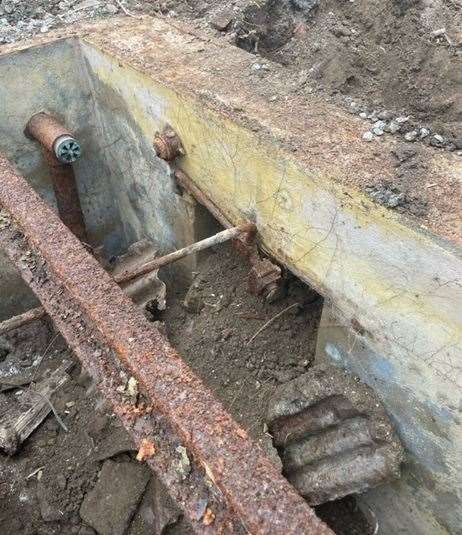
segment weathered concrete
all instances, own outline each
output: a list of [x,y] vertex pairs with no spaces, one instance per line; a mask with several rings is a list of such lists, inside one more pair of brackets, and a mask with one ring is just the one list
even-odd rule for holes
[[[48,110],[59,115],[66,109],[66,121],[69,127],[75,129],[79,136],[83,134],[81,126],[87,124],[87,128],[91,128],[89,118],[84,111],[86,96],[82,89],[75,60],[78,44],[76,40],[58,42],[38,48],[32,48],[7,55],[0,56],[0,111],[0,151],[7,155],[50,203],[54,203],[53,193],[40,147],[35,143],[25,137],[23,131],[28,120],[33,114],[43,110]],[[15,313],[23,311],[36,302],[31,292],[27,289],[14,269],[0,251],[0,294],[1,298],[0,319],[7,318]]]
[[[282,109],[268,99],[284,90],[277,66],[271,65],[275,81],[259,80],[250,75],[254,57],[223,43],[208,40],[163,21],[146,19],[81,27],[80,60],[68,67],[76,72],[84,93],[81,124],[68,125],[81,135],[92,173],[76,168],[86,220],[95,241],[102,241],[108,254],[119,252],[130,242],[148,237],[166,251],[191,241],[187,210],[165,164],[154,157],[151,145],[155,133],[169,123],[182,139],[187,155],[178,163],[235,225],[249,218],[257,223],[263,246],[304,280],[313,286],[335,304],[334,322],[343,330],[343,338],[327,329],[319,345],[332,361],[352,369],[379,393],[383,402],[395,419],[412,460],[407,466],[409,474],[404,483],[373,495],[378,510],[393,510],[395,515],[385,515],[392,533],[456,533],[461,524],[461,444],[462,329],[460,313],[462,298],[462,265],[460,249],[460,214],[440,211],[434,221],[411,221],[372,203],[360,187],[392,176],[391,139],[381,140],[380,150],[361,142],[361,121],[318,99],[289,94]],[[460,157],[426,148],[428,174],[434,182],[457,184],[461,176]],[[58,82],[41,86],[48,99],[59,87]],[[8,73],[16,70],[7,55],[0,62],[9,62]],[[365,350],[351,334],[351,330],[358,332]],[[19,121],[7,120],[19,132]],[[12,302],[12,293],[1,297]]]
[[[461,443],[460,406],[450,404],[449,399],[457,399],[460,391],[441,380],[437,374],[422,374],[421,379],[427,390],[426,397],[411,387],[409,376],[406,372],[407,361],[396,362],[389,358],[389,347],[378,340],[374,342],[366,331],[358,332],[358,324],[349,322],[338,309],[328,302],[324,307],[319,329],[316,362],[334,364],[356,374],[373,387],[382,399],[399,435],[406,446],[406,463],[403,468],[401,479],[390,484],[370,491],[360,497],[375,512],[383,534],[401,533],[405,534],[438,535],[458,533],[462,522],[460,487],[458,482],[461,466]],[[445,383],[448,391],[443,399],[442,392]],[[415,361],[419,362],[419,356],[415,354]]]

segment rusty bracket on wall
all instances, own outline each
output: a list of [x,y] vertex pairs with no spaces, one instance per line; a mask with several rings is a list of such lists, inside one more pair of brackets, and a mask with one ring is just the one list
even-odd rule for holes
[[[0,245],[17,267],[23,278],[36,294],[70,346],[93,377],[98,386],[139,446],[149,443],[147,461],[188,517],[194,530],[199,533],[303,534],[332,535],[332,531],[316,517],[314,513],[247,434],[229,415],[211,392],[192,372],[162,334],[150,323],[78,240],[34,191],[5,158],[0,157]],[[133,377],[138,383],[142,394],[136,401],[123,395],[127,377]],[[181,448],[185,448],[190,464],[189,470],[181,470]]]
[[[270,302],[276,298],[279,292],[282,276],[282,272],[280,267],[272,262],[267,258],[261,258],[255,240],[250,236],[243,236],[234,240],[235,247],[241,254],[247,258],[251,266],[251,270],[248,276],[248,290],[255,295],[260,295]],[[232,227],[232,224],[220,210],[197,186],[186,173],[179,169],[175,169],[175,177],[179,185],[191,195],[213,215],[218,222],[226,228]]]

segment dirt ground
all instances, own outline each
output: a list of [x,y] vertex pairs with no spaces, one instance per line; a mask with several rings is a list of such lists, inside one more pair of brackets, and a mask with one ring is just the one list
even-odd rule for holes
[[[462,148],[462,100],[459,95],[462,79],[462,2],[458,0],[243,0],[153,0],[147,1],[57,0],[39,0],[35,2],[20,0],[0,0],[0,43],[18,40],[78,20],[122,14],[129,16],[145,13],[189,20],[205,31],[217,34],[264,59],[268,58],[285,66],[299,93],[318,93],[347,107],[354,113],[370,116],[377,121],[393,116],[410,117],[406,127],[401,130],[403,134],[417,130],[417,140],[453,150]],[[425,134],[427,130],[443,137],[443,141]]]
[[[266,405],[275,387],[303,373],[311,365],[315,344],[315,336],[322,303],[319,297],[294,278],[287,283],[287,296],[272,305],[247,293],[245,284],[248,267],[230,246],[222,246],[208,256],[201,265],[193,285],[194,298],[184,304],[185,292],[169,288],[167,309],[162,318],[169,338],[193,369],[204,379],[233,415],[270,454],[274,455],[265,426]],[[0,531],[13,535],[77,534],[90,535],[96,533],[85,521],[94,518],[94,489],[103,472],[139,469],[130,439],[92,385],[88,377],[76,363],[71,373],[72,379],[53,399],[53,404],[67,429],[67,433],[52,413],[26,441],[15,456],[9,457],[0,454]],[[130,490],[127,495],[117,497],[121,490],[111,484],[98,490],[99,499],[105,499],[102,493],[115,499],[112,507],[127,508],[124,532],[130,535],[144,535],[155,533],[188,534],[189,530],[179,512],[165,497],[165,492],[152,477],[141,489],[133,489],[126,478],[122,485]],[[33,372],[37,382],[47,370],[57,368],[64,357],[71,357],[62,339],[54,333],[47,319],[0,337],[1,357],[0,376],[15,363],[26,369],[43,356],[39,369]],[[318,507],[318,514],[340,534],[365,535],[370,533],[369,526],[351,499]],[[26,386],[0,393],[0,412],[11,409],[25,393]],[[290,308],[277,320],[255,337],[268,320],[295,303],[301,305]],[[114,513],[109,504],[107,508],[108,522]],[[146,482],[151,474],[143,473]]]

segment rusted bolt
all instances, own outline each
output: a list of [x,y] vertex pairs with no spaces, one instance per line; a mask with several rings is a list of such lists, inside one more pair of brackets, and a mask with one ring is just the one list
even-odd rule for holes
[[180,140],[171,127],[166,127],[160,134],[158,131],[155,135],[153,144],[158,157],[166,161],[171,161],[184,154],[184,150]]
[[279,293],[279,286],[281,278],[281,271],[280,267],[272,263],[267,259],[260,259],[255,256],[250,258],[252,268],[248,276],[248,286],[249,292],[255,295],[261,295],[269,302],[275,301]]
[[81,148],[80,144],[68,130],[54,117],[43,112],[41,112],[32,116],[28,122],[24,131],[26,136],[30,138],[35,139],[41,143],[43,147],[54,155],[60,163],[67,164],[73,163],[81,157]]

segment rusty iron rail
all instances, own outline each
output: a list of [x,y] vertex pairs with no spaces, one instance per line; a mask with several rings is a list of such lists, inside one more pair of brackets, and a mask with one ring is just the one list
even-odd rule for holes
[[[70,346],[94,378],[100,388],[139,445],[144,437],[155,444],[155,450],[148,462],[190,519],[192,527],[199,533],[242,533],[282,535],[293,534],[332,535],[332,531],[318,519],[313,511],[281,475],[259,446],[252,442],[245,431],[233,420],[214,396],[192,372],[162,334],[150,323],[78,240],[34,191],[5,158],[0,157],[0,209],[4,212],[0,229],[0,245],[19,270],[23,278],[36,294]],[[143,396],[136,402],[125,397],[123,391],[124,371],[138,381]],[[186,474],[179,469],[178,446],[185,447],[192,469]]]

